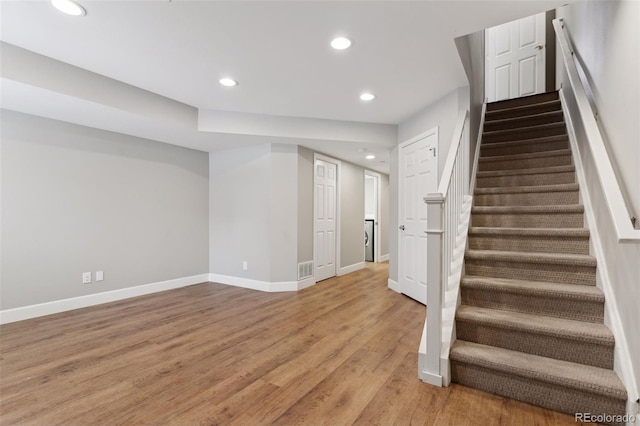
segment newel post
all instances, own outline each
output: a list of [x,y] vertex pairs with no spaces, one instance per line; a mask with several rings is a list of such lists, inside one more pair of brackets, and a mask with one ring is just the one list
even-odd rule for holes
[[442,386],[442,377],[440,368],[442,301],[443,241],[443,214],[445,198],[442,193],[430,193],[423,199],[427,206],[427,257],[426,261],[427,273],[427,309],[426,328],[427,332],[426,339],[426,361],[424,365],[423,380],[433,385]]

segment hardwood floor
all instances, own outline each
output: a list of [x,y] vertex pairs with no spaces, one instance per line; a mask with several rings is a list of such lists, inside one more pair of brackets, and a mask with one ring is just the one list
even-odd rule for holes
[[572,417],[456,385],[445,388],[432,387],[417,379],[417,350],[425,314],[425,307],[387,288],[387,264],[369,264],[366,269],[338,278],[330,279],[297,293],[266,293],[209,283],[0,326],[0,423],[4,425],[23,424],[43,425],[58,424],[82,425],[105,424],[229,424],[246,425],[277,424],[342,424],[553,425],[576,425]]

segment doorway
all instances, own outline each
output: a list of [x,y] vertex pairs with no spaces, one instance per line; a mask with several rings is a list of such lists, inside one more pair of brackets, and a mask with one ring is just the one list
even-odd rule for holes
[[381,209],[381,177],[379,173],[366,170],[364,172],[365,191],[364,243],[365,257],[365,261],[370,262],[380,262],[380,241],[381,231],[380,227]]
[[545,49],[546,34],[545,13],[535,15],[494,27],[485,30],[486,56],[485,85],[487,101],[492,102],[537,94],[546,92],[545,79],[546,72],[545,63],[546,54]]
[[400,188],[399,194],[398,265],[399,288],[402,293],[426,305],[427,251],[427,207],[423,200],[429,193],[437,191],[438,179],[438,128],[436,127],[401,144],[399,154]]
[[339,214],[339,198],[338,193],[339,189],[340,161],[327,157],[315,153],[314,158],[314,251],[314,274],[315,282],[321,281],[337,275],[337,260],[339,256],[339,226],[338,222]]

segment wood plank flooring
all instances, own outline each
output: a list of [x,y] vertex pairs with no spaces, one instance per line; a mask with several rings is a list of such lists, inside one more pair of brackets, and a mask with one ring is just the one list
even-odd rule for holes
[[345,425],[354,424],[397,425],[421,424],[456,425],[576,425],[572,417],[460,386],[436,388],[417,379],[417,350],[425,314],[425,307],[387,288],[387,264],[370,264],[364,270],[322,282],[297,293],[266,293],[209,283],[0,326],[0,425],[27,424],[31,425],[206,424],[254,425],[273,424]]

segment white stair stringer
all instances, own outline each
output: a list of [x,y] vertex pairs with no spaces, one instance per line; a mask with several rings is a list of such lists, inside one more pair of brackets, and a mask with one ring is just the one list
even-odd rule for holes
[[[459,291],[464,262],[464,254],[466,249],[469,224],[473,197],[470,195],[464,195],[462,210],[460,217],[459,225],[457,229],[456,244],[452,261],[448,273],[447,287],[443,295],[443,302],[441,330],[442,341],[440,357],[441,359],[443,386],[448,386],[450,382],[449,359],[449,351],[455,339],[455,316],[457,308],[460,304]],[[419,349],[419,372],[424,371],[423,366],[426,359],[426,340],[427,328],[425,323]]]

